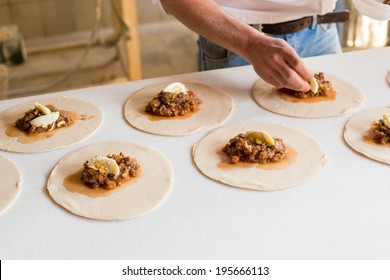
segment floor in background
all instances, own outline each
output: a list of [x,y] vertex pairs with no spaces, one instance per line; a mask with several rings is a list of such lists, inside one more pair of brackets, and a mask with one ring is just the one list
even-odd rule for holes
[[[84,47],[74,47],[57,50],[48,50],[44,52],[35,52],[29,55],[26,62],[22,65],[9,67],[9,89],[12,93],[5,98],[11,98],[65,90],[95,86],[127,81],[125,72],[120,61],[116,48],[106,48],[95,45],[89,52],[79,71],[66,80],[46,90],[43,85],[49,85],[57,81],[61,81],[78,63],[84,52]],[[162,23],[141,25],[139,30],[140,34],[143,79],[197,71],[197,35],[175,20],[171,20]],[[23,90],[39,86],[39,91]]]

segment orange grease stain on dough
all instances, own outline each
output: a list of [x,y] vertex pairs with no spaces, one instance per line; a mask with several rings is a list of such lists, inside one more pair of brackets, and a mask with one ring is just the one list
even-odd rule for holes
[[[17,128],[16,128],[14,124],[10,124],[12,125],[8,126],[5,132],[7,136],[12,137],[16,137],[18,142],[24,144],[30,144],[39,141],[47,139],[52,137],[58,129],[48,132],[43,132],[39,133],[36,135],[30,136],[25,133]],[[72,117],[73,123],[70,125],[59,129],[65,129],[70,127],[78,120],[88,120],[94,118],[94,116],[88,116],[83,114],[79,115],[75,112],[70,112]]]
[[296,157],[299,153],[291,147],[287,146],[286,147],[287,151],[287,155],[286,158],[278,162],[272,162],[261,164],[262,163],[257,163],[239,162],[235,164],[233,164],[229,163],[228,158],[222,151],[218,152],[218,154],[221,158],[220,162],[217,164],[218,168],[225,170],[230,170],[246,168],[251,168],[254,166],[259,169],[272,170],[279,170],[288,168],[294,161]]
[[90,188],[84,185],[84,184],[81,180],[82,169],[78,172],[71,174],[64,178],[63,185],[68,191],[72,192],[76,192],[87,196],[93,198],[102,197],[106,197],[130,185],[139,179],[142,175],[142,174],[136,177],[134,177],[123,183],[118,187],[112,189],[96,188]]
[[182,120],[191,118],[194,115],[199,112],[200,109],[194,112],[188,112],[187,114],[180,116],[182,115],[176,116],[161,116],[152,114],[145,111],[145,107],[141,107],[140,109],[140,113],[143,115],[147,116],[149,120],[155,122],[153,121],[171,120]]
[[182,116],[171,116],[173,117],[167,116],[162,116],[151,114],[152,113],[143,112],[143,114],[147,116],[150,121],[154,121],[171,120],[182,120],[190,118],[196,113],[199,111],[195,111],[197,112],[190,112]]
[[17,128],[16,128],[14,124],[12,124],[7,128],[5,132],[7,136],[12,137],[17,137],[17,141],[20,143],[25,144],[29,144],[52,137],[54,135],[54,131],[48,132],[43,132],[33,136],[29,136],[25,133]]
[[301,102],[306,103],[312,103],[325,102],[332,101],[336,100],[336,92],[335,92],[328,96],[323,96],[304,98],[299,98],[292,95],[288,93],[282,89],[274,89],[275,93],[282,99],[289,102],[297,103]]

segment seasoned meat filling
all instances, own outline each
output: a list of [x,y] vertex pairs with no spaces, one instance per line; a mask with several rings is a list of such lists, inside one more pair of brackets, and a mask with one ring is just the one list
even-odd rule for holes
[[147,112],[155,115],[172,117],[177,116],[183,116],[191,112],[196,112],[199,108],[199,106],[202,102],[193,91],[189,91],[185,93],[177,93],[167,92],[161,91],[157,96],[152,99],[146,107],[145,110]]
[[318,90],[315,94],[313,91],[309,90],[308,92],[296,91],[289,89],[282,89],[281,91],[285,93],[289,94],[295,97],[304,99],[307,98],[323,96],[329,96],[335,94],[335,91],[330,81],[325,80],[324,73],[321,72],[313,75],[317,81],[318,85]]
[[223,147],[223,152],[229,157],[230,163],[246,162],[255,163],[259,163],[278,162],[286,158],[287,153],[284,145],[282,139],[278,138],[274,138],[275,146],[270,146],[265,143],[259,143],[248,138],[244,134],[240,134],[229,140],[231,141]]
[[141,171],[140,165],[137,163],[136,159],[131,158],[120,153],[119,155],[114,154],[106,156],[115,160],[119,167],[120,173],[117,175],[101,172],[89,166],[87,160],[84,164],[84,168],[81,177],[81,179],[85,185],[91,188],[99,188],[112,189],[119,186],[133,177],[136,177],[140,175]]
[[389,127],[385,125],[384,121],[382,119],[378,121],[373,123],[373,138],[372,140],[377,143],[382,144],[390,143],[390,129]]
[[31,121],[36,118],[45,115],[41,111],[36,108],[27,111],[23,117],[18,119],[15,123],[15,126],[20,130],[24,132],[28,135],[32,136],[37,134],[43,132],[51,131],[55,129],[68,126],[73,123],[72,117],[70,112],[58,109],[54,106],[49,104],[45,106],[53,112],[59,112],[59,116],[55,123],[42,127],[36,127],[30,124],[30,120]]

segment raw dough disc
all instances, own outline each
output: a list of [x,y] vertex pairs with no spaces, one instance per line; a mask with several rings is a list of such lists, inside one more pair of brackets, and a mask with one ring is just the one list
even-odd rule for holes
[[188,135],[212,128],[220,124],[228,118],[233,108],[233,102],[231,97],[223,91],[202,84],[192,83],[185,83],[186,87],[190,90],[194,91],[203,102],[200,106],[200,110],[189,118],[175,119],[165,119],[156,121],[150,120],[148,116],[144,112],[147,103],[161,91],[161,90],[170,83],[166,82],[148,86],[138,91],[129,97],[125,105],[124,112],[127,121],[133,126],[140,130],[151,133],[161,135],[177,136]]
[[[155,208],[168,195],[173,183],[173,174],[172,169],[168,161],[158,152],[146,146],[127,142],[106,142],[85,147],[67,155],[61,160],[53,170],[48,181],[47,188],[52,198],[60,205],[74,214],[88,218],[100,220],[121,220],[133,218],[139,216],[148,212]],[[142,169],[142,175],[126,186],[120,189],[114,191],[108,196],[92,198],[83,194],[76,192],[72,192],[65,188],[63,182],[66,177],[81,170],[84,162],[97,155],[106,155],[111,153],[118,154],[121,152],[137,160]]]
[[329,73],[325,73],[325,78],[331,82],[336,92],[336,100],[314,103],[308,103],[300,102],[296,103],[287,101],[279,97],[276,92],[276,88],[261,79],[258,80],[253,87],[252,92],[253,96],[258,104],[267,110],[279,114],[293,117],[308,118],[315,118],[339,116],[346,114],[360,107],[364,100],[364,95],[358,88],[348,81]]
[[[196,164],[202,173],[215,180],[231,186],[248,189],[266,191],[282,189],[296,186],[305,182],[315,175],[316,172],[327,163],[325,152],[321,145],[315,140],[306,134],[297,130],[280,124],[272,123],[247,123],[243,124],[236,124],[222,127],[212,131],[204,138],[193,147],[192,155]],[[222,169],[218,167],[221,159],[218,153],[230,139],[238,134],[253,130],[262,131],[267,131],[272,137],[279,137],[283,140],[285,144],[293,148],[298,153],[291,165],[284,169],[279,169],[267,170],[256,167],[256,164],[249,168],[242,168]]]
[[376,107],[367,110],[361,111],[353,115],[348,121],[345,126],[344,134],[344,138],[350,147],[369,158],[385,163],[390,164],[390,150],[388,145],[384,145],[384,146],[372,144],[363,141],[363,138],[371,127],[372,122],[377,121],[382,118],[384,113],[390,114],[390,107]]
[[15,164],[6,158],[0,155],[0,179],[1,177],[0,184],[0,214],[2,214],[16,199],[20,192],[21,180],[21,175],[19,170]]
[[[67,97],[60,97],[55,98],[36,100],[14,106],[0,113],[0,149],[8,151],[26,153],[34,153],[53,150],[59,148],[61,148],[80,142],[94,133],[101,124],[103,116],[102,111],[95,105],[83,100]],[[61,110],[73,111],[80,115],[88,116],[86,120],[78,120],[73,124],[71,126],[54,131],[53,136],[48,138],[29,143],[19,143],[17,137],[11,137],[6,134],[6,129],[16,122],[17,119],[22,117],[26,112],[32,108],[35,101],[44,105],[51,104]]]

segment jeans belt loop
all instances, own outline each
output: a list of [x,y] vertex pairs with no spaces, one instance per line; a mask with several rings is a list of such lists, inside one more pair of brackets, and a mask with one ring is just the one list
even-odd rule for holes
[[317,25],[317,15],[313,15],[315,16],[312,16],[312,23],[310,27],[311,29],[315,29]]

